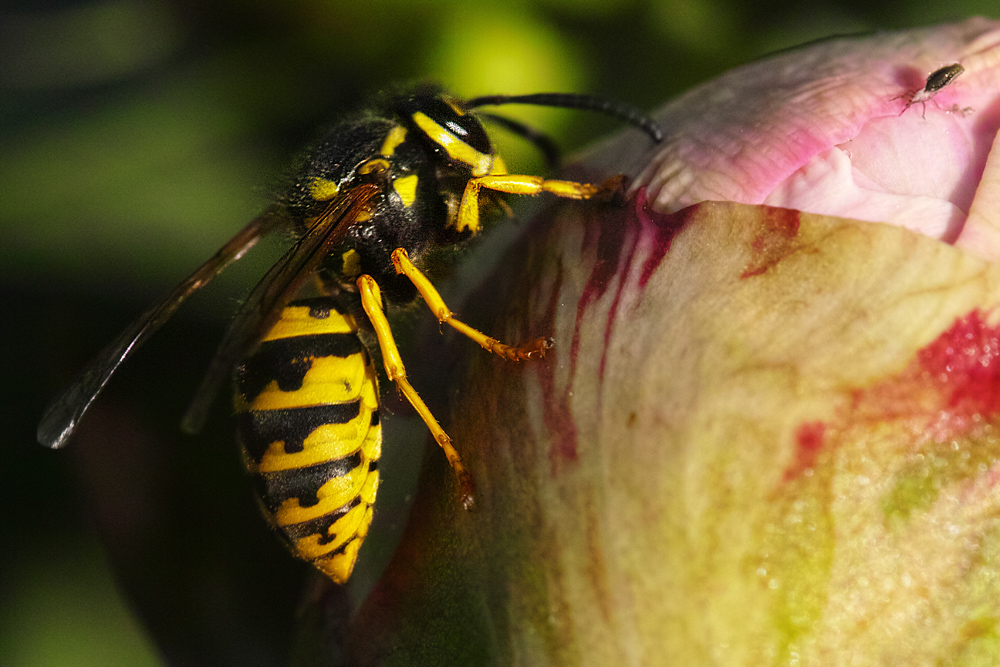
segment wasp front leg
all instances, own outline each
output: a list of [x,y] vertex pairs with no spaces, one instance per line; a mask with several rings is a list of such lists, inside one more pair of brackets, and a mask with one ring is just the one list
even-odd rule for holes
[[414,266],[403,248],[397,248],[392,254],[392,261],[397,273],[408,278],[418,291],[439,322],[447,324],[474,341],[490,352],[512,361],[541,359],[552,344],[549,339],[540,338],[523,346],[510,346],[488,336],[455,318],[436,289],[426,276]]
[[470,179],[465,188],[459,209],[456,225],[458,231],[470,230],[476,232],[479,228],[479,193],[482,188],[508,194],[533,195],[548,192],[560,197],[574,199],[588,199],[602,191],[603,187],[573,181],[555,180],[547,180],[538,176],[501,174],[503,175],[489,175]]
[[406,371],[384,312],[382,299],[379,286],[373,278],[367,275],[362,275],[357,280],[363,308],[375,331],[381,352],[385,369],[389,380],[395,383],[399,390],[418,413],[444,452],[448,461],[459,480],[462,506],[470,510],[474,503],[474,482],[472,476],[464,466],[460,456],[453,446],[450,438],[441,427],[427,406],[406,378]]

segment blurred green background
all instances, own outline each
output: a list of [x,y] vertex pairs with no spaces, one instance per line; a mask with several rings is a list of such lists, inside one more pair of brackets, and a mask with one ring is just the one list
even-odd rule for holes
[[[267,203],[268,186],[318,126],[394,82],[437,80],[459,95],[585,90],[651,109],[699,82],[765,53],[829,35],[930,24],[977,14],[1000,15],[993,0],[961,2],[755,0],[538,0],[534,2],[263,0],[196,0],[8,1],[0,7],[0,289],[4,315],[0,327],[5,353],[0,420],[6,428],[0,482],[4,518],[0,566],[0,665],[283,664],[307,571],[290,561],[257,518],[220,399],[216,417],[200,437],[180,436],[175,426],[239,297],[275,254],[266,248],[198,297],[117,378],[67,451],[48,452],[34,443],[35,424],[48,399],[115,333],[208,256]],[[617,125],[587,114],[517,108],[515,114],[549,131],[564,147],[579,148]],[[538,170],[541,162],[521,142],[502,140],[501,148],[514,170]],[[405,521],[405,490],[398,490],[395,505],[380,510],[375,522],[398,527]],[[386,560],[391,553],[391,541],[375,542],[372,558]],[[406,469],[419,467],[419,453],[403,455]]]

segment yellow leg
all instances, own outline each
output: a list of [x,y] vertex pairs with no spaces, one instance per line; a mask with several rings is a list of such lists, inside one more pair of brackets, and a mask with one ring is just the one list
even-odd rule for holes
[[440,323],[445,323],[479,344],[485,349],[506,359],[515,361],[541,359],[552,344],[550,340],[541,338],[521,347],[516,347],[505,345],[462,322],[454,318],[439,293],[429,280],[411,263],[404,248],[397,248],[392,254],[392,260],[397,273],[406,276],[414,285]]
[[361,275],[357,281],[363,307],[375,330],[388,379],[393,382],[421,417],[445,454],[459,481],[462,505],[466,509],[471,509],[474,503],[474,480],[464,466],[458,453],[453,446],[450,438],[440,426],[429,409],[406,378],[405,369],[384,313],[380,289],[374,279],[367,275]]
[[503,174],[505,175],[490,175],[469,179],[463,195],[456,223],[457,230],[462,231],[466,229],[477,232],[479,228],[479,192],[482,188],[510,194],[533,195],[548,192],[564,198],[581,199],[588,199],[601,191],[601,187],[572,181],[554,180],[546,180],[539,176]]

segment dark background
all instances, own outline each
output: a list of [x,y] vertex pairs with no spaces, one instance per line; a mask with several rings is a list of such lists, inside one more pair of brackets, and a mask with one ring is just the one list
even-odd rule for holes
[[[995,2],[833,2],[706,0],[553,0],[501,3],[307,0],[130,0],[24,2],[0,4],[0,333],[4,352],[0,420],[5,430],[0,471],[0,665],[147,665],[169,660],[185,664],[282,664],[308,571],[290,560],[259,521],[236,453],[223,399],[204,433],[193,438],[177,432],[178,421],[238,300],[277,252],[265,247],[191,302],[115,379],[68,450],[51,453],[34,443],[34,427],[47,401],[104,343],[222,244],[267,202],[268,186],[317,126],[394,82],[435,79],[460,95],[584,90],[654,108],[672,96],[727,69],[778,49],[829,35],[930,24],[995,11]],[[419,467],[423,434],[401,419],[387,434],[387,448],[403,450],[387,473],[374,532],[352,594],[359,598],[392,552],[392,533],[405,522],[406,479]],[[617,125],[586,114],[517,108],[515,113],[554,134],[563,146],[579,148]],[[514,170],[535,173],[540,161],[518,141],[503,141],[500,148]]]

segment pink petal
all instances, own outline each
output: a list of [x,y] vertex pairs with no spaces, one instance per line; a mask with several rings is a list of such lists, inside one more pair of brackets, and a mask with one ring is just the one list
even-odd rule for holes
[[[829,40],[741,67],[692,90],[664,107],[657,117],[670,134],[650,161],[638,138],[613,145],[614,166],[629,174],[644,164],[632,188],[646,187],[655,211],[672,212],[701,201],[714,200],[771,205],[903,226],[962,246],[984,256],[1000,256],[1000,221],[992,223],[993,200],[989,183],[981,184],[989,152],[1000,125],[1000,22],[975,17],[956,24],[906,32]],[[925,102],[906,106],[908,97],[924,86],[928,73],[951,63],[962,63],[965,73]],[[982,206],[973,207],[975,196],[988,197]],[[967,231],[962,231],[969,213],[976,210]]]

